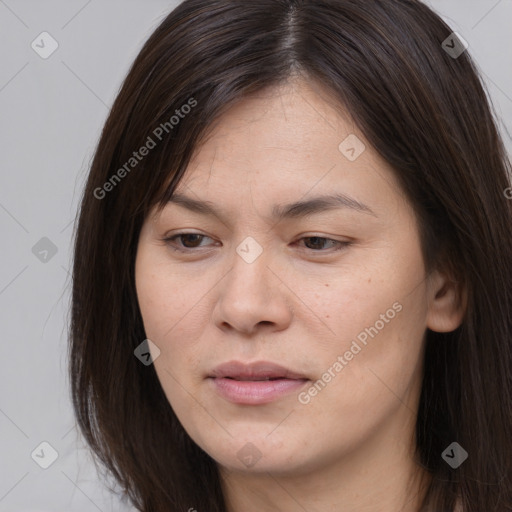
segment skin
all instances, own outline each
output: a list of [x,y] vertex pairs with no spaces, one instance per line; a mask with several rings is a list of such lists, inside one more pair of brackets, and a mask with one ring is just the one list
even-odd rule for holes
[[[141,231],[136,261],[136,288],[146,333],[161,352],[153,363],[164,391],[179,420],[192,439],[218,463],[229,512],[293,511],[304,510],[311,512],[348,510],[390,512],[417,510],[428,478],[413,460],[415,419],[421,386],[422,360],[426,327],[439,332],[453,331],[462,321],[463,311],[454,282],[443,271],[425,272],[416,217],[389,167],[319,84],[298,79],[242,100],[220,116],[203,145],[199,146],[176,192],[212,203],[224,213],[222,217],[201,215],[170,202],[159,215],[152,210]],[[263,405],[236,405],[221,397],[206,378],[214,367],[229,360],[275,362],[307,376],[306,392],[350,347],[358,334],[374,324],[397,302],[403,307],[339,372],[305,405],[295,392]],[[334,192],[344,193],[370,207],[374,214],[342,208],[277,222],[270,217],[271,207]],[[348,160],[337,147],[350,134],[355,134],[367,147],[355,161]],[[250,264],[235,251],[248,235],[257,241],[263,252]],[[252,453],[261,457],[250,468],[236,455],[248,442],[253,444]],[[191,236],[164,243],[163,238],[184,231],[202,234],[204,238]],[[344,247],[328,240],[351,242]],[[172,251],[175,246],[190,252]]]

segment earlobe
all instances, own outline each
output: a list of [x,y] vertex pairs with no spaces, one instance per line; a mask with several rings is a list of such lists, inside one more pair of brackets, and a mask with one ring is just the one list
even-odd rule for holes
[[466,289],[461,286],[461,283],[454,280],[446,275],[436,271],[430,276],[428,290],[428,304],[427,327],[433,331],[440,332],[450,332],[455,330],[461,325],[467,306],[467,296]]

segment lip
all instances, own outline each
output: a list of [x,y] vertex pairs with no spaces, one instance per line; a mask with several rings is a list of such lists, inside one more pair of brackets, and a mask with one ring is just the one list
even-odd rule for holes
[[266,361],[255,362],[246,364],[238,361],[231,361],[217,366],[208,377],[215,391],[228,400],[236,404],[257,405],[271,402],[303,387],[309,380],[306,376],[277,364]]
[[212,370],[209,377],[223,378],[228,377],[240,380],[259,380],[267,378],[306,379],[308,378],[304,375],[293,371],[278,364],[267,361],[261,361],[250,363],[245,363],[238,361],[230,361],[219,365]]

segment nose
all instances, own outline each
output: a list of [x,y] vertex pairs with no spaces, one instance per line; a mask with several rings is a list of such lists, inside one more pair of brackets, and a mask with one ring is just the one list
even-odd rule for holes
[[290,324],[293,315],[292,298],[292,293],[286,284],[284,272],[280,271],[278,266],[272,263],[270,250],[264,250],[253,262],[246,261],[235,252],[232,267],[218,285],[217,289],[218,297],[213,315],[213,320],[218,327],[223,330],[231,329],[246,334],[254,334],[257,330],[276,331],[284,329]]

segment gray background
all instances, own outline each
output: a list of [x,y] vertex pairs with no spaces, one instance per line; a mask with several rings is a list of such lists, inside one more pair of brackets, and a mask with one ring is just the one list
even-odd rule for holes
[[[0,276],[0,311],[3,336],[0,377],[0,511],[48,512],[123,511],[133,510],[116,495],[108,491],[100,480],[82,439],[77,433],[69,398],[69,384],[66,373],[67,331],[73,222],[80,195],[95,146],[110,106],[126,73],[142,44],[162,19],[178,2],[159,0],[76,0],[44,1],[0,0],[0,174],[0,225],[2,237]],[[469,44],[469,48],[486,80],[508,151],[512,151],[512,0],[437,0],[428,2]],[[58,49],[45,60],[30,47],[33,41],[49,49],[49,39],[42,43],[38,37],[45,30],[58,42]],[[41,442],[48,442],[59,455],[46,470],[38,464],[51,462],[51,453]],[[58,251],[52,254],[52,243]]]

